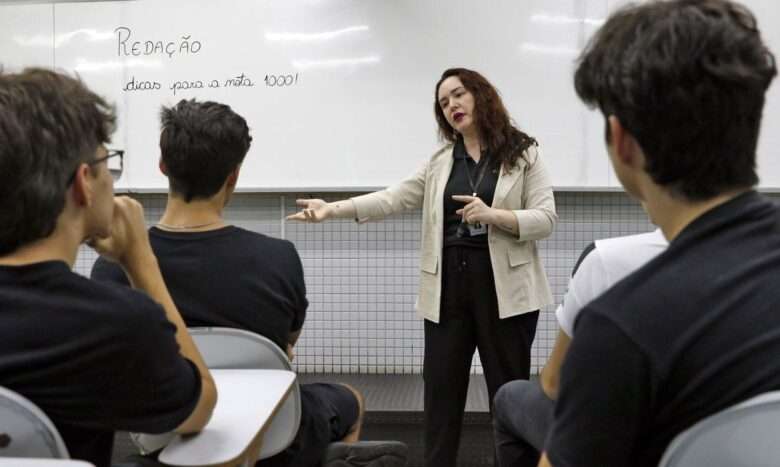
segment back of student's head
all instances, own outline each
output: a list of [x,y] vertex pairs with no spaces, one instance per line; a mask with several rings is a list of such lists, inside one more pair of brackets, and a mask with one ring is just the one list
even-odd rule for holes
[[227,178],[242,162],[250,147],[252,139],[245,119],[236,113],[227,105],[209,101],[201,102],[194,100],[183,100],[169,108],[163,107],[161,114],[162,130],[160,140],[161,155],[169,181],[171,192],[189,202],[196,199],[207,199],[216,194],[223,186]]
[[744,6],[725,0],[679,0],[675,1],[652,1],[626,7],[612,14],[583,51],[575,76],[575,90],[585,102],[600,109],[605,116],[614,115],[628,132],[634,136],[646,157],[645,169],[654,182],[665,187],[673,194],[689,200],[703,200],[731,190],[752,187],[758,180],[755,169],[755,154],[766,90],[776,74],[775,58],[763,42],[754,15]]
[[48,70],[31,68],[19,73],[0,73],[0,255],[11,253],[19,247],[51,235],[65,205],[66,195],[74,174],[80,163],[94,159],[98,146],[107,143],[114,129],[115,119],[114,110],[100,97],[89,90],[80,80]]

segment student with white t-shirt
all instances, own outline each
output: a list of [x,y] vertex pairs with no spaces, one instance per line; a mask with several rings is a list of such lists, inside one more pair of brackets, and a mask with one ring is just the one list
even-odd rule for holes
[[502,467],[513,466],[521,467],[537,465],[553,415],[553,411],[558,392],[560,368],[568,349],[579,313],[584,306],[625,277],[639,268],[665,249],[668,243],[660,232],[660,228],[652,232],[635,235],[598,240],[588,245],[583,251],[576,265],[563,301],[556,310],[559,330],[551,355],[540,376],[539,381],[518,380],[507,383],[500,388],[494,399],[494,428],[498,465]]

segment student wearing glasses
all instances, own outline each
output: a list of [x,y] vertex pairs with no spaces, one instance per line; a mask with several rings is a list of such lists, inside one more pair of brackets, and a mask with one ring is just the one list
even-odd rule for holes
[[[113,179],[121,174],[123,152],[105,149],[116,122],[113,109],[76,79],[44,69],[29,69],[19,73],[0,73],[0,331],[0,384],[28,398],[48,415],[62,436],[72,458],[86,460],[98,467],[110,466],[115,431],[125,431],[194,433],[205,427],[218,397],[212,377],[193,343],[163,281],[148,240],[141,205],[128,197],[113,197]],[[94,282],[71,271],[80,245],[86,242],[125,270],[137,290]]]
[[499,387],[510,380],[529,378],[532,346],[540,308],[552,302],[547,279],[538,254],[536,242],[550,235],[557,219],[551,182],[536,140],[514,126],[496,89],[478,72],[461,68],[446,69],[435,86],[433,108],[441,137],[446,143],[411,177],[384,190],[342,201],[298,200],[302,210],[287,219],[316,223],[331,218],[353,218],[361,222],[376,220],[410,209],[422,209],[422,241],[417,312],[424,318],[425,354],[423,373],[425,385],[425,466],[430,467],[455,467],[473,353],[478,348],[491,401]]
[[[120,179],[123,172],[123,165],[124,150],[112,149],[107,149],[103,148],[105,155],[90,161],[85,162],[87,165],[93,167],[104,162],[110,175],[114,182],[118,181]],[[68,185],[72,184],[76,176],[76,172],[74,172],[68,181]]]

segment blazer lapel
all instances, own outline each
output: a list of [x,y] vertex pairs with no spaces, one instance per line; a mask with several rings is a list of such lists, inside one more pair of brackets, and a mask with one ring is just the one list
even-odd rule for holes
[[511,172],[506,172],[502,166],[501,172],[498,178],[493,200],[491,207],[500,207],[506,197],[510,191],[525,172],[526,168],[526,162],[522,159],[518,159],[518,166],[512,168]]

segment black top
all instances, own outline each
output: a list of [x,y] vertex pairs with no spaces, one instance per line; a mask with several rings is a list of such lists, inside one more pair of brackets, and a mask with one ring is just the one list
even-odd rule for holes
[[167,320],[161,307],[143,294],[127,288],[97,283],[72,272],[64,262],[52,261],[23,266],[0,266],[0,384],[23,395],[41,408],[56,425],[72,457],[88,461],[99,467],[110,466],[114,432],[119,430],[157,433],[173,430],[190,415],[200,395],[200,379],[198,371],[189,361],[181,357],[175,338],[175,327]]
[[[285,349],[291,332],[300,330],[303,324],[308,304],[301,261],[295,248],[291,242],[270,237],[233,226],[229,226],[216,230],[201,232],[170,232],[153,227],[149,230],[151,245],[157,257],[164,280],[187,326],[218,326],[245,329],[267,337]],[[100,258],[92,268],[92,277],[97,280],[107,280],[127,284],[127,279],[119,266]]]
[[758,394],[780,388],[780,228],[780,210],[772,202],[752,191],[710,210],[692,222],[671,242],[668,249],[584,308],[575,324],[576,332],[562,369],[561,394],[555,409],[555,420],[546,447],[552,466],[656,467],[669,442],[678,434],[705,417]]
[[[462,138],[458,138],[453,148],[453,155],[454,161],[448,181],[445,187],[443,200],[444,224],[444,247],[457,245],[484,248],[488,248],[487,235],[467,236],[458,237],[457,232],[463,218],[455,212],[464,207],[466,203],[454,201],[452,195],[473,195],[473,190],[469,180],[469,173],[472,182],[477,188],[478,197],[488,206],[492,205],[494,194],[498,180],[500,165],[485,152],[481,156],[478,164],[467,154]],[[477,186],[478,180],[484,169],[484,175],[481,181]]]

